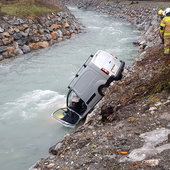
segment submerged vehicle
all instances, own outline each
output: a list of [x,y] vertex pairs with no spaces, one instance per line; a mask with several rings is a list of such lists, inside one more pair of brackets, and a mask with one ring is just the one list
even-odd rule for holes
[[66,100],[67,107],[56,110],[52,115],[52,117],[56,119],[58,122],[67,127],[69,127],[74,128],[88,113],[92,111],[97,103],[102,99],[105,94],[106,89],[107,89],[112,81],[117,81],[122,79],[122,73],[124,69],[125,63],[113,55],[101,50],[100,50],[95,53],[95,55],[90,55],[90,56],[83,65],[77,73],[74,78],[71,82],[68,87],[69,89],[67,96],[67,102]]

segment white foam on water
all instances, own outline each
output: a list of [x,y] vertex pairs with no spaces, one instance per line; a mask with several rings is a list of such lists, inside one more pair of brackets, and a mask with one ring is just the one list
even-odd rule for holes
[[93,29],[101,29],[101,27],[93,26],[89,26],[86,28]]
[[65,96],[63,95],[61,95],[57,92],[52,91],[48,90],[33,90],[35,91],[25,93],[24,95],[12,102],[6,103],[3,108],[3,109],[5,112],[1,114],[0,119],[9,119],[12,117],[19,117],[25,119],[30,119],[36,117],[40,112],[44,112],[48,110],[53,110],[53,111],[57,108],[63,107],[65,103]]

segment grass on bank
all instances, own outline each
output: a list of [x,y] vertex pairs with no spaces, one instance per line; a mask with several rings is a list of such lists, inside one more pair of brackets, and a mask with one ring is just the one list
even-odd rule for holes
[[39,16],[50,13],[55,13],[61,11],[58,9],[53,9],[43,5],[35,3],[30,1],[25,1],[27,2],[21,2],[10,4],[3,5],[1,9],[1,13],[7,15],[11,15],[27,17],[32,16]]

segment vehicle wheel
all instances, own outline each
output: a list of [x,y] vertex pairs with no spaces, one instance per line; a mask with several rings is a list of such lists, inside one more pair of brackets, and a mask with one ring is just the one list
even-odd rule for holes
[[121,73],[119,76],[119,77],[116,78],[116,82],[117,81],[121,80],[123,76],[122,75]]
[[101,85],[98,90],[98,91],[101,96],[105,96],[106,90],[107,90],[107,86],[103,85]]

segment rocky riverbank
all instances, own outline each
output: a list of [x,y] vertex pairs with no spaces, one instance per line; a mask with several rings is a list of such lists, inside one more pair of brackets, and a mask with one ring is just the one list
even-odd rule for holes
[[169,155],[170,146],[170,66],[167,60],[167,56],[163,56],[163,47],[160,43],[160,39],[158,33],[160,19],[157,15],[158,8],[154,8],[133,5],[111,4],[95,0],[91,1],[87,0],[82,1],[76,0],[69,1],[81,8],[95,10],[131,22],[136,25],[141,32],[141,38],[135,43],[139,45],[139,50],[144,51],[135,62],[133,66],[125,69],[123,79],[118,82],[113,82],[106,92],[104,99],[93,113],[89,114],[85,124],[79,128],[72,134],[65,136],[63,140],[49,149],[50,154],[48,158],[41,159],[32,169],[44,170],[49,169],[84,169],[93,170],[97,169],[101,170],[108,169],[149,169],[166,170],[170,169],[170,153]]
[[[103,13],[113,17],[116,18],[127,21],[131,23],[136,26],[139,31],[141,32],[141,36],[139,38],[134,44],[139,45],[139,50],[142,51],[154,46],[155,45],[159,45],[161,42],[159,35],[159,32],[160,18],[157,13],[160,9],[161,8],[157,6],[151,7],[147,6],[147,3],[140,6],[140,3],[135,4],[131,4],[131,2],[126,3],[128,4],[115,3],[112,1],[90,0],[86,0],[82,1],[78,0],[70,0],[65,2],[70,4],[75,5],[79,8],[81,8],[87,10],[93,10],[98,12],[99,13]],[[166,8],[166,7],[167,6],[163,7]]]
[[74,17],[74,16],[67,12],[57,12],[59,13],[54,13],[46,15],[40,17],[26,18],[22,18],[14,16],[4,16],[0,18],[1,25],[0,26],[0,61],[5,61],[5,60],[13,58],[18,55],[25,54],[37,49],[44,48],[48,47],[59,42],[67,40],[79,33],[81,32],[80,24],[78,23]]

